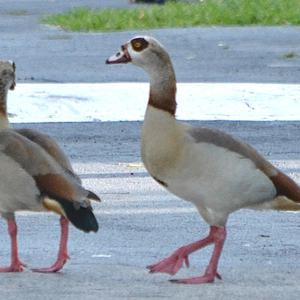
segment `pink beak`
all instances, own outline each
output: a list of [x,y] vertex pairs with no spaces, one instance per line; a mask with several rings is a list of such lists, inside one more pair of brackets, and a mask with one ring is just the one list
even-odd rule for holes
[[113,64],[126,63],[131,62],[131,58],[128,52],[127,47],[123,45],[122,47],[121,45],[121,49],[123,49],[116,54],[110,57],[106,60],[106,64]]

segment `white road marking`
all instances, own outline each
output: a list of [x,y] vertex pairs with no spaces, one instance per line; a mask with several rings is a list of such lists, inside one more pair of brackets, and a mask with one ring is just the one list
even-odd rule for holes
[[[143,120],[145,108],[147,103],[149,87],[149,83],[100,83],[36,84],[25,84],[18,84],[15,90],[9,93],[8,110],[11,115],[10,120],[15,123],[26,122],[66,122],[101,121],[127,121]],[[177,118],[184,120],[300,120],[300,84],[267,84],[245,83],[179,83],[177,96],[178,104]]]

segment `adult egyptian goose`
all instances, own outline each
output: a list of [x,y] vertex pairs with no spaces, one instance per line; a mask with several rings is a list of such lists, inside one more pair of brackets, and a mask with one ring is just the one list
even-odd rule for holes
[[106,64],[132,63],[144,69],[150,75],[150,93],[141,134],[141,154],[144,165],[152,177],[169,191],[177,196],[194,204],[203,218],[211,226],[208,236],[201,240],[182,247],[177,250],[170,256],[155,264],[147,266],[151,273],[164,272],[173,275],[182,267],[183,263],[189,265],[188,255],[197,250],[210,244],[214,245],[212,256],[203,276],[185,279],[170,280],[177,283],[197,284],[213,282],[216,277],[220,278],[217,268],[219,260],[226,237],[226,222],[230,213],[243,208],[269,208],[289,210],[300,210],[300,189],[296,183],[266,160],[250,146],[221,131],[202,127],[194,127],[178,122],[175,117],[176,107],[176,82],[174,70],[168,53],[158,41],[151,37],[134,37],[122,46],[120,51],[115,55],[107,59]]
[[[77,227],[85,231],[98,231],[98,226],[87,199],[100,200],[94,193],[83,189],[79,178],[74,172],[69,160],[56,142],[48,136],[37,131],[29,129],[23,129],[15,130],[18,134],[13,134],[5,129],[9,128],[9,123],[7,113],[7,95],[9,89],[14,89],[15,85],[15,63],[8,61],[0,61],[0,132],[7,140],[7,135],[12,136],[9,140],[20,140],[19,134],[23,136],[19,142],[11,142],[17,145],[21,144],[21,148],[31,147],[32,144],[36,144],[31,155],[33,165],[40,163],[33,158],[36,152],[43,157],[46,153],[45,163],[47,163],[48,156],[51,156],[53,167],[58,164],[62,174],[51,173],[40,174],[44,176],[47,174],[48,178],[43,177],[42,182],[37,183],[38,177],[34,178],[36,186],[29,186],[25,188],[29,190],[32,188],[33,199],[21,198],[20,193],[25,184],[19,186],[13,176],[17,170],[11,169],[11,181],[6,187],[8,190],[4,193],[1,188],[0,205],[0,212],[8,221],[8,229],[12,243],[12,257],[11,266],[4,268],[0,268],[0,272],[15,272],[22,271],[24,264],[20,262],[18,257],[17,242],[17,227],[14,216],[14,211],[27,209],[31,211],[33,205],[35,210],[49,210],[60,214],[61,234],[60,245],[57,260],[52,266],[47,268],[33,269],[33,271],[42,272],[57,272],[63,267],[69,257],[67,249],[68,231],[69,220]],[[60,194],[64,195],[63,201],[67,200],[75,203],[74,207],[67,202],[67,207],[60,203],[58,199],[52,201],[47,198],[48,193]],[[14,155],[21,155],[20,159],[28,165],[26,154],[22,150],[10,148],[10,149],[8,155],[14,159]],[[72,189],[79,190],[86,196],[78,201],[73,193]],[[16,193],[14,186],[18,186],[20,190],[19,194]],[[40,195],[35,195],[35,191],[38,187]],[[11,207],[6,208],[8,201],[11,201]],[[84,207],[80,206],[80,201],[84,202]],[[0,144],[5,141],[2,135]],[[35,203],[39,197],[38,205]],[[22,169],[22,163],[18,166]],[[8,170],[13,167],[8,166]],[[4,179],[0,184],[4,184]],[[68,197],[66,193],[71,193]]]

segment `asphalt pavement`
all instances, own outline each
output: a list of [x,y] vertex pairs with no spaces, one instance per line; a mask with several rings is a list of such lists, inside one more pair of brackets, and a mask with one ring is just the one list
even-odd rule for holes
[[[28,270],[19,274],[1,274],[0,299],[215,299],[297,299],[300,294],[299,280],[300,274],[300,246],[299,237],[300,223],[298,214],[269,211],[265,212],[242,210],[232,215],[228,224],[228,236],[220,264],[219,271],[223,278],[214,284],[190,286],[175,285],[168,282],[170,276],[162,274],[148,274],[145,266],[166,256],[178,247],[201,238],[207,233],[208,227],[192,206],[168,193],[152,180],[140,163],[139,144],[140,122],[92,122],[88,123],[67,123],[15,124],[14,127],[31,127],[50,134],[56,139],[70,157],[75,169],[83,180],[84,185],[102,196],[103,202],[95,205],[95,212],[100,224],[100,231],[96,234],[85,234],[72,227],[69,244],[71,259],[62,271],[57,274],[39,274],[30,272],[30,267],[49,266],[55,259],[58,246],[59,226],[58,217],[51,214],[39,214],[23,213],[18,215],[20,251],[21,259],[28,264]],[[0,1],[0,47],[1,59],[15,59],[18,69],[18,80],[22,82],[84,82],[147,81],[145,74],[129,66],[116,68],[104,66],[106,57],[114,53],[121,43],[139,32],[97,33],[73,33],[39,24],[39,20],[44,14],[63,11],[75,6],[88,5],[92,7],[129,6],[127,1]],[[161,40],[169,50],[174,62],[178,80],[189,82],[264,82],[299,83],[300,73],[300,42],[299,27],[208,27],[204,28],[151,30],[143,33],[152,34]],[[206,122],[197,121],[193,123],[220,128],[241,138],[251,144],[276,165],[300,183],[300,122],[226,122],[222,121]],[[206,249],[191,256],[191,267],[180,271],[174,278],[200,275],[207,264],[211,249]],[[9,243],[5,223],[0,221],[0,254],[1,266],[9,262]],[[286,58],[286,53],[295,53],[291,59]]]
[[212,26],[208,27],[165,29],[108,33],[73,33],[51,26],[44,26],[40,21],[44,15],[66,11],[74,7],[87,6],[93,8],[120,7],[129,7],[140,6],[129,4],[129,0],[67,1],[55,0],[51,1],[41,0],[12,0],[8,1],[0,0],[0,30],[1,34],[0,47],[1,58],[12,59],[18,64],[18,79],[22,82],[100,82],[123,81],[147,81],[147,77],[141,70],[137,70],[131,66],[119,66],[117,72],[114,67],[104,65],[106,58],[119,49],[120,45],[135,35],[140,34],[152,35],[159,39],[166,47],[170,53],[174,63],[178,81],[185,82],[267,82],[300,83],[300,27],[294,26],[272,27],[220,27]]
[[[18,215],[20,256],[29,268],[21,274],[0,274],[1,279],[0,290],[1,299],[89,299],[220,299],[224,300],[251,299],[298,299],[300,291],[299,282],[300,271],[299,264],[300,246],[299,235],[300,225],[299,214],[270,211],[262,212],[242,210],[231,215],[228,224],[228,236],[220,262],[219,271],[223,278],[214,284],[190,286],[175,285],[167,281],[173,277],[163,274],[149,274],[145,267],[163,258],[180,246],[201,238],[208,232],[208,226],[199,216],[194,207],[168,193],[151,178],[140,164],[139,145],[140,122],[92,122],[80,123],[16,124],[15,127],[31,127],[52,135],[69,155],[77,172],[83,180],[83,184],[99,194],[104,202],[93,206],[101,228],[97,234],[86,234],[71,227],[70,241],[69,246],[71,259],[59,274],[37,274],[30,271],[31,267],[47,266],[54,262],[58,248],[59,226],[58,217],[51,214],[23,213]],[[276,165],[300,183],[299,138],[300,122],[234,122],[212,121],[210,122],[193,122],[194,125],[205,125],[225,130],[250,143]],[[172,278],[196,276],[203,272],[211,254],[211,247],[193,254],[190,258],[191,268],[182,270]],[[2,220],[0,224],[1,266],[9,262],[9,242],[5,224]]]

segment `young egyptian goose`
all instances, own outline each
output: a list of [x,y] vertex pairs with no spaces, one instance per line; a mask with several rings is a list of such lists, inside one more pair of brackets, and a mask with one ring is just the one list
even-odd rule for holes
[[[54,174],[50,174],[47,180],[42,183],[36,183],[40,189],[40,197],[44,198],[39,202],[40,208],[56,212],[61,215],[60,221],[61,231],[60,245],[57,260],[51,267],[36,269],[32,271],[43,272],[57,272],[63,267],[69,257],[67,249],[69,218],[76,227],[85,231],[97,231],[98,227],[97,222],[92,214],[90,204],[85,208],[80,208],[80,204],[74,203],[74,209],[68,205],[67,209],[63,204],[51,201],[46,198],[47,194],[43,192],[42,184],[46,184],[46,189],[49,189],[50,195],[52,188],[54,193],[64,193],[63,189],[68,189],[72,193],[68,186],[70,183],[63,182],[65,175],[72,184],[71,188],[79,189],[85,192],[87,198],[99,201],[99,198],[93,193],[82,188],[80,179],[74,172],[69,160],[56,142],[48,136],[32,129],[20,129],[14,131],[25,137],[19,142],[31,145],[30,143],[37,144],[34,151],[44,153],[54,159],[54,164],[59,164],[62,172],[61,178]],[[12,257],[11,266],[4,268],[0,268],[0,272],[15,272],[22,271],[24,264],[20,262],[18,257],[17,242],[17,227],[14,216],[14,211],[26,209],[31,210],[32,202],[35,203],[37,196],[35,195],[30,201],[25,198],[20,202],[19,195],[15,195],[15,190],[11,185],[18,186],[13,177],[10,185],[11,189],[11,193],[6,200],[4,194],[0,198],[0,212],[8,221],[8,230],[11,237],[12,245]],[[7,95],[9,89],[14,89],[15,85],[15,63],[8,61],[0,61],[0,131],[9,128],[9,123],[7,113]],[[17,199],[14,203],[12,200],[13,210],[9,211],[4,205],[3,209],[1,203],[6,202],[13,197]],[[28,207],[24,208],[22,203],[28,201]],[[76,201],[76,199],[64,197],[65,200]],[[21,158],[26,162],[26,155]],[[32,193],[37,188],[33,187]],[[12,157],[15,153],[9,153]],[[53,175],[56,179],[50,179]],[[85,201],[85,205],[90,202]],[[82,221],[77,219],[82,217]]]
[[266,160],[250,146],[221,131],[202,127],[194,127],[178,122],[175,117],[176,109],[176,82],[174,70],[168,53],[158,41],[151,37],[135,37],[121,47],[121,51],[107,59],[106,63],[111,64],[126,63],[130,62],[144,69],[150,75],[150,93],[142,129],[141,144],[141,154],[144,165],[152,177],[169,191],[181,198],[194,204],[203,218],[211,226],[208,236],[203,239],[182,247],[177,250],[170,256],[155,264],[147,266],[151,273],[164,272],[173,275],[181,268],[183,264],[189,265],[188,255],[210,244],[214,245],[213,253],[203,276],[185,279],[170,280],[177,283],[196,284],[213,282],[215,277],[221,278],[217,270],[219,260],[226,237],[226,224],[229,214],[242,208],[268,208],[288,210],[300,210],[300,189],[296,183]]

